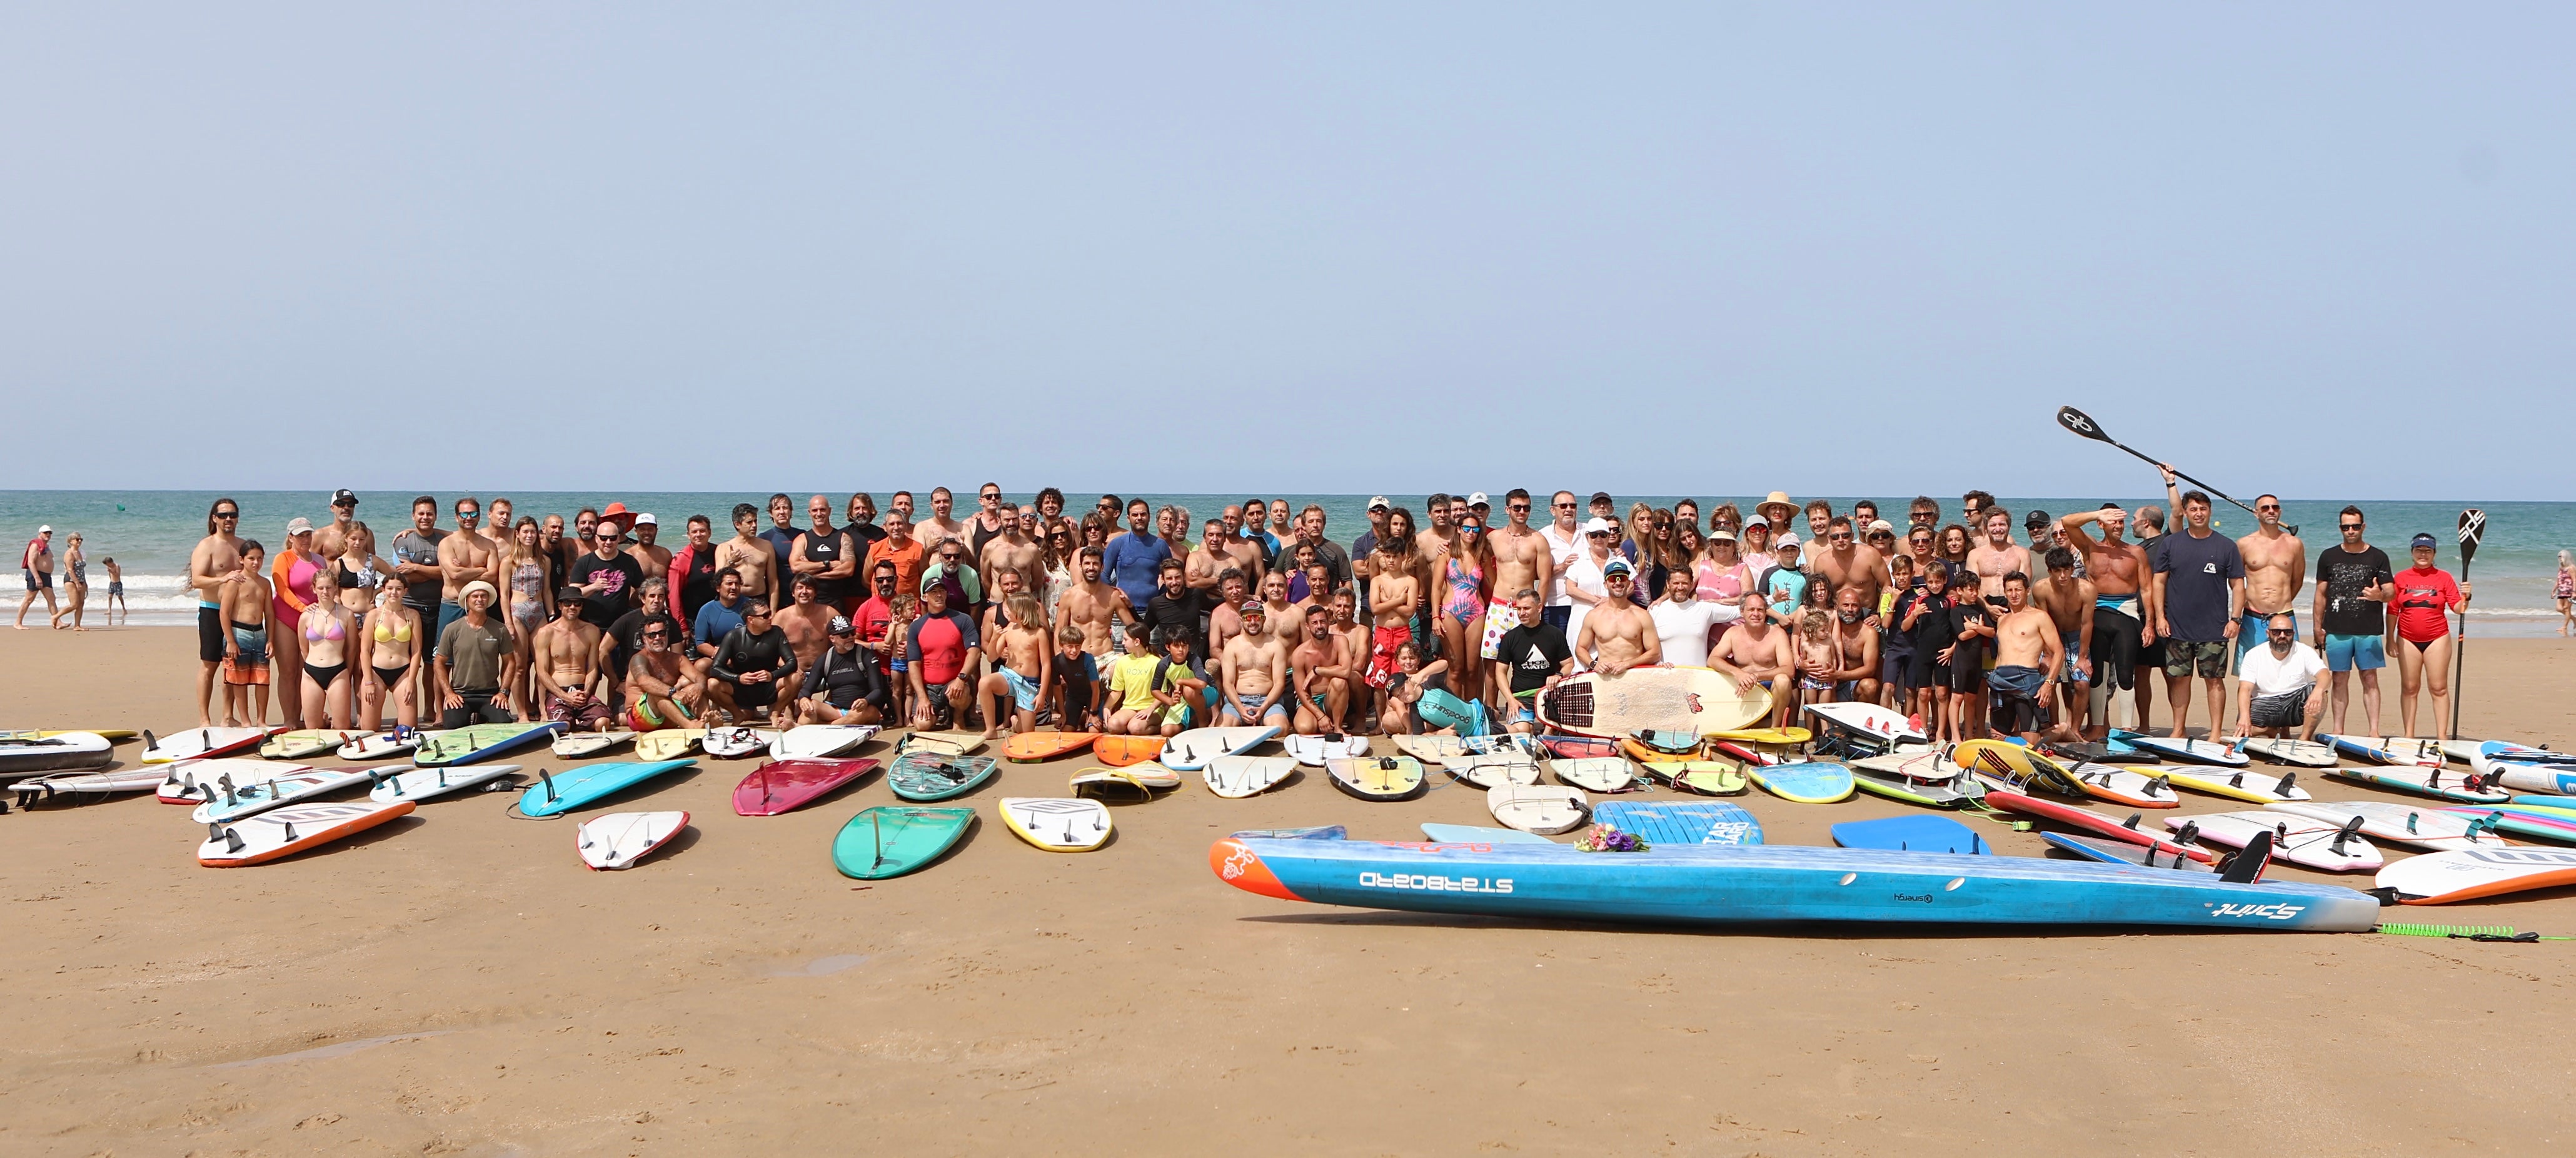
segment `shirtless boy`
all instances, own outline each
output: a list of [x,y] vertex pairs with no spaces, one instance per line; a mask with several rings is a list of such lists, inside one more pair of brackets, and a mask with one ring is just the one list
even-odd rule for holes
[[1384,690],[1399,678],[1397,648],[1411,640],[1410,620],[1418,600],[1419,578],[1398,552],[1400,545],[1383,539],[1372,563],[1373,577],[1369,595],[1372,624],[1370,657],[1367,680],[1372,687]]
[[2065,547],[2053,547],[2046,552],[2047,577],[2028,599],[2050,618],[2068,661],[2060,676],[2060,689],[2064,698],[2051,737],[2062,742],[2077,742],[2085,738],[2077,722],[2086,714],[2093,666],[2091,658],[2095,621],[2096,587],[2090,580],[2075,577],[2073,552]]
[[988,702],[986,738],[1000,736],[1006,697],[1009,703],[1013,731],[1026,732],[1034,729],[1040,692],[1051,682],[1052,655],[1042,610],[1033,595],[1016,591],[1006,595],[1002,603],[1010,622],[992,647],[993,670],[980,681],[980,695]]

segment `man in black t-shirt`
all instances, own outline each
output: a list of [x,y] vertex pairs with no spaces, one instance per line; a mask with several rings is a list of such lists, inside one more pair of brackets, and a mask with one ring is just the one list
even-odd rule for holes
[[642,566],[621,547],[614,523],[603,522],[602,529],[596,536],[596,549],[576,559],[569,572],[570,585],[581,588],[584,597],[582,619],[605,631],[631,608],[644,578]]
[[1166,627],[1179,636],[1189,640],[1192,666],[1203,674],[1207,656],[1207,639],[1200,629],[1207,602],[1205,593],[1189,590],[1185,584],[1185,566],[1179,559],[1165,559],[1158,569],[1158,587],[1143,610],[1142,622],[1149,635],[1155,627]]
[[2324,656],[2331,676],[2331,703],[2334,714],[2334,732],[2344,734],[2348,722],[2350,675],[2358,669],[2370,735],[2381,735],[2378,669],[2385,667],[2385,608],[2394,591],[2392,563],[2384,551],[2363,541],[2367,523],[2360,508],[2347,505],[2337,519],[2341,542],[2318,553],[2313,613],[2315,645]]
[[1525,589],[1514,598],[1521,622],[1502,636],[1496,645],[1494,681],[1507,683],[1515,705],[1508,722],[1509,731],[1526,733],[1534,730],[1537,719],[1535,708],[1540,694],[1574,672],[1573,652],[1562,630],[1543,621],[1541,599],[1535,590]]

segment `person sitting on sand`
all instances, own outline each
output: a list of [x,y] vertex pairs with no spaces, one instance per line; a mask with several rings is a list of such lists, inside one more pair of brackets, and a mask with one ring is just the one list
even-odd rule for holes
[[846,618],[835,615],[827,626],[828,644],[806,668],[797,706],[806,724],[867,725],[878,724],[888,717],[889,691],[872,654],[859,647],[856,627]]
[[601,664],[600,631],[580,617],[584,596],[580,588],[567,585],[555,593],[556,618],[537,629],[529,647],[538,704],[547,720],[566,723],[572,731],[605,731],[612,719]]
[[[1216,670],[1221,694],[1220,722],[1228,726],[1274,724],[1283,728],[1290,723],[1289,712],[1285,705],[1287,648],[1269,631],[1267,607],[1260,600],[1249,600],[1239,609],[1246,631],[1229,642]],[[1285,579],[1274,571],[1266,581],[1266,587],[1283,588]]]
[[440,632],[436,652],[443,729],[456,729],[475,722],[510,723],[516,720],[503,701],[509,677],[514,674],[516,651],[509,632],[490,616],[497,589],[486,580],[470,580],[459,593],[463,607],[462,615]]
[[1312,735],[1339,732],[1348,703],[1353,671],[1343,663],[1342,647],[1333,634],[1330,612],[1309,613],[1306,624],[1307,638],[1290,656],[1290,673],[1296,696],[1293,724],[1299,734]]
[[725,637],[707,671],[710,678],[730,691],[736,724],[752,724],[757,717],[767,717],[780,728],[793,725],[793,700],[782,700],[778,690],[795,669],[795,658],[783,631],[776,627],[765,600],[752,599],[743,602],[743,624]]
[[637,634],[638,649],[628,667],[625,682],[628,722],[637,731],[690,726],[705,706],[707,679],[671,648],[676,632],[669,622],[657,621],[645,624]]
[[1049,667],[1050,684],[1045,701],[1053,712],[1058,727],[1068,732],[1087,729],[1099,713],[1101,695],[1100,673],[1095,658],[1082,647],[1086,637],[1079,627],[1067,623],[1056,630],[1057,653]]

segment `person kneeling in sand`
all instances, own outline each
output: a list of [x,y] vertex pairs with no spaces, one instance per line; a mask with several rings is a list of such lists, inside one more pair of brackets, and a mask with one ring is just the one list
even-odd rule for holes
[[644,626],[638,634],[639,647],[629,665],[625,687],[630,724],[639,731],[690,726],[705,705],[705,678],[671,649],[671,629],[666,623],[656,622]]
[[2240,739],[2259,734],[2277,738],[2294,732],[2297,740],[2313,741],[2321,721],[2324,698],[2313,695],[2319,677],[2327,666],[2315,649],[2297,639],[2296,618],[2284,611],[2267,620],[2266,645],[2247,652],[2240,661],[2234,735]]

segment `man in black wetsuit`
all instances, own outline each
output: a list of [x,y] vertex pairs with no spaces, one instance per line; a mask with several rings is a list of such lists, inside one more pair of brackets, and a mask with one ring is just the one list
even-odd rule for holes
[[864,725],[881,723],[888,709],[890,691],[877,669],[874,655],[859,648],[855,626],[845,617],[834,616],[828,627],[829,644],[808,670],[803,681],[798,706],[806,723]]
[[766,601],[755,599],[744,602],[744,625],[734,630],[719,647],[708,672],[711,678],[730,691],[737,723],[751,722],[746,718],[754,713],[770,716],[779,728],[792,725],[795,719],[794,702],[779,699],[779,682],[795,669],[795,658],[784,631],[774,626]]

